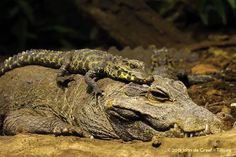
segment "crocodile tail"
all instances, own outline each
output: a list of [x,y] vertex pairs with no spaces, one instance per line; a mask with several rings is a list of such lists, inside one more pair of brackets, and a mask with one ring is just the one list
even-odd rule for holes
[[4,61],[2,65],[0,65],[0,76],[9,71],[13,69],[18,67],[22,67],[28,65],[40,65],[48,67],[57,68],[58,68],[62,65],[63,59],[62,54],[63,56],[63,52],[61,51],[40,50],[39,50],[26,50],[28,51],[23,51],[23,52],[13,56],[14,57],[10,57]]

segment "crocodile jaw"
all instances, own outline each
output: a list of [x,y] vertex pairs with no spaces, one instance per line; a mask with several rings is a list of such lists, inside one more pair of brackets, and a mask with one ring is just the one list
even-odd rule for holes
[[[200,136],[220,132],[220,128],[222,124],[220,120],[216,116],[206,109],[202,107],[198,106],[192,101],[186,102],[185,104],[173,103],[172,104],[168,103],[158,104],[150,102],[144,98],[133,97],[133,99],[124,97],[123,99],[114,99],[111,101],[109,101],[109,105],[107,105],[106,111],[109,119],[114,129],[118,136],[124,140],[130,140],[137,139],[145,141],[151,140],[153,136],[178,137],[189,137]],[[146,101],[146,103],[142,102]]]

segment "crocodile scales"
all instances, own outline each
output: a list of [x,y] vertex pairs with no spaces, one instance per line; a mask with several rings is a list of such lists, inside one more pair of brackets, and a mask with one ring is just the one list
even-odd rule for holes
[[104,78],[97,81],[98,85],[104,92],[104,96],[100,99],[98,104],[93,100],[93,96],[87,92],[87,86],[82,75],[75,75],[75,81],[70,82],[66,91],[57,86],[55,80],[58,70],[41,66],[25,66],[27,67],[18,68],[8,72],[0,78],[0,118],[0,134],[11,135],[22,133],[32,133],[64,135],[74,135],[106,139],[140,140],[146,141],[151,140],[153,136],[168,137],[201,136],[207,134],[218,133],[222,127],[222,122],[218,117],[206,109],[195,104],[188,95],[186,87],[181,82],[159,76],[154,76],[154,81],[150,85],[143,85],[132,83],[125,83],[108,78]]
[[104,51],[99,50],[85,49],[80,50],[66,51],[39,50],[31,50],[25,51],[7,59],[4,63],[0,68],[0,76],[6,72],[15,68],[24,66],[29,65],[40,65],[60,69],[60,71],[58,74],[57,80],[59,83],[65,81],[65,76],[67,73],[76,74],[85,74],[85,80],[87,84],[91,87],[96,94],[102,94],[102,92],[97,85],[94,78],[107,76],[115,79],[129,81],[139,83],[149,83],[153,81],[153,77],[147,74],[144,69],[144,63],[137,60],[127,59],[120,56],[115,56]]

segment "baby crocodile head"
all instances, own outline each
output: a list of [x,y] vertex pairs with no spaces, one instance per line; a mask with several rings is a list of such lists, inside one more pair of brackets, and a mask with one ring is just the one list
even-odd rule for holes
[[135,89],[131,89],[131,87],[126,91],[129,92],[136,89],[138,94],[141,88],[142,88],[142,96],[129,94],[129,97],[116,98],[108,102],[106,110],[108,118],[114,129],[117,135],[124,140],[128,140],[137,139],[145,141],[151,140],[153,136],[178,137],[189,137],[200,136],[220,132],[222,125],[222,121],[215,115],[206,109],[194,103],[188,95],[186,87],[179,81],[175,81],[170,79],[165,78],[159,77],[155,77],[155,81],[150,86],[146,87],[147,89],[141,87],[143,85],[136,86]]
[[145,83],[150,83],[154,80],[152,76],[146,73],[144,63],[141,61],[136,60],[119,58],[116,58],[111,61],[108,61],[105,68],[104,68],[106,73],[110,76],[116,79],[133,82],[147,84]]

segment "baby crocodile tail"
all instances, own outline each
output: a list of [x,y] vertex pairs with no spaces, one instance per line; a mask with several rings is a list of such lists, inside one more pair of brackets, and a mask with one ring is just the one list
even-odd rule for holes
[[56,68],[60,68],[63,63],[65,53],[61,51],[57,51],[41,50],[26,50],[28,51],[23,51],[23,52],[13,56],[5,60],[3,64],[0,67],[0,76],[9,71],[13,69],[18,67],[22,67],[28,65],[42,65],[48,67]]

